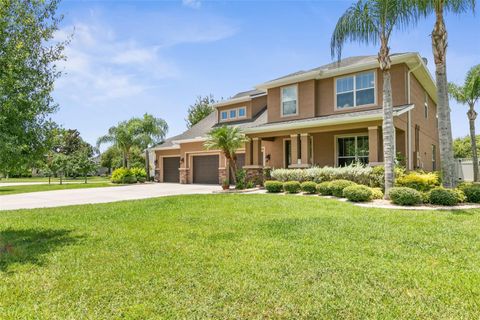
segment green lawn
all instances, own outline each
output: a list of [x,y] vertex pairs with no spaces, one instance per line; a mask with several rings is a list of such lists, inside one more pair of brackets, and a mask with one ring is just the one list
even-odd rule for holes
[[78,183],[64,184],[61,185],[57,183],[55,184],[21,185],[15,185],[10,186],[0,187],[0,196],[4,195],[13,194],[34,192],[45,191],[61,190],[70,189],[93,188],[104,187],[113,187],[118,185],[107,182],[92,182],[86,184],[82,183]]
[[195,196],[170,197],[118,203],[45,209],[0,212],[0,239],[2,251],[0,255],[0,319],[96,319],[115,318],[138,319],[164,318],[177,319],[183,318],[240,319],[254,318],[309,319],[315,318],[348,319],[370,318],[385,319],[478,319],[480,310],[480,211],[395,211],[356,207],[348,203],[313,196],[307,197],[268,195],[201,195]]
[[[0,179],[0,183],[9,183],[30,182],[48,182],[48,177],[32,177],[28,178],[2,178]],[[88,177],[88,182],[108,182],[110,178],[104,177],[95,176],[93,177]],[[76,182],[77,183],[81,183],[85,182],[83,177],[79,177],[75,179],[71,178],[63,179],[65,181],[72,183]],[[50,179],[52,183],[59,183],[59,178],[54,178],[54,177]]]

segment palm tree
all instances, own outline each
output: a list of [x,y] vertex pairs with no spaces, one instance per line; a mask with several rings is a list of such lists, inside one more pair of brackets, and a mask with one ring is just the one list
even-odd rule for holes
[[412,7],[407,0],[359,0],[356,4],[352,5],[340,18],[338,21],[331,39],[331,49],[332,57],[337,57],[340,62],[343,46],[348,41],[355,41],[360,43],[380,45],[378,56],[378,62],[383,74],[383,141],[385,176],[385,194],[388,198],[388,190],[394,185],[394,163],[395,159],[394,148],[394,134],[392,93],[390,72],[391,64],[389,42],[392,32],[398,28],[404,28],[416,22],[416,16],[412,12]]
[[477,151],[476,141],[475,124],[477,113],[474,108],[476,103],[480,98],[480,64],[471,68],[467,75],[463,86],[458,86],[453,83],[449,83],[449,92],[451,97],[459,103],[468,105],[469,109],[467,112],[467,116],[469,120],[470,135],[473,165],[474,181],[479,181],[479,171]]
[[[236,151],[243,146],[246,141],[246,137],[240,130],[238,127],[229,126],[223,126],[212,129],[208,134],[207,140],[204,142],[204,146],[208,149],[216,149],[221,150],[227,160],[230,167],[235,174],[237,171],[236,158]],[[236,183],[236,179],[235,175],[232,177],[234,183]]]
[[447,31],[444,19],[444,12],[462,13],[469,11],[474,11],[476,0],[411,0],[414,8],[418,9],[418,13],[425,16],[431,14],[435,14],[436,19],[431,36],[432,42],[432,48],[436,69],[437,101],[437,110],[440,152],[440,156],[442,172],[442,182],[445,187],[451,188],[456,185],[455,169],[453,153],[453,146],[449,104],[448,93],[448,85],[446,68]]
[[145,114],[143,118],[133,118],[127,121],[122,121],[116,126],[111,127],[106,135],[100,137],[97,141],[97,147],[105,143],[112,143],[123,153],[123,167],[130,167],[130,160],[131,150],[133,147],[146,148],[152,144],[162,140],[165,136],[168,129],[166,122],[162,119]]
[[168,126],[165,120],[160,118],[156,118],[149,114],[144,114],[143,119],[140,119],[141,122],[140,125],[142,128],[142,134],[140,138],[142,141],[142,146],[145,150],[145,164],[147,176],[148,180],[150,177],[150,169],[149,152],[148,148],[152,147],[154,145],[161,143],[164,139],[168,131]]

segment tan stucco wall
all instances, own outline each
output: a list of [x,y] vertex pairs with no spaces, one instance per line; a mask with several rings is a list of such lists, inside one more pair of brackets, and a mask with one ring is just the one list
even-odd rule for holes
[[298,96],[298,115],[288,116],[283,117],[281,114],[281,110],[280,106],[281,102],[281,87],[274,88],[268,90],[268,122],[288,121],[298,119],[310,118],[315,116],[315,80],[311,80],[297,83],[298,88],[297,90]]
[[250,101],[240,103],[236,103],[225,106],[219,107],[217,109],[217,121],[220,122],[221,112],[236,108],[242,107],[246,107],[246,118],[237,118],[232,120],[222,121],[225,123],[232,121],[237,121],[242,120],[249,119],[253,117],[267,105],[267,95],[258,97],[254,98]]

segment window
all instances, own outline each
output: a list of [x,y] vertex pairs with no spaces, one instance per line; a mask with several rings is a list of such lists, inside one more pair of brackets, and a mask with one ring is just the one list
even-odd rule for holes
[[432,145],[432,171],[435,171],[436,169],[436,145]]
[[428,95],[425,91],[424,111],[424,115],[425,119],[428,119],[429,108],[428,103]]
[[221,120],[227,120],[228,116],[228,115],[227,111],[222,111],[221,114]]
[[287,168],[292,164],[291,151],[291,140],[287,139],[289,140],[284,140],[284,156],[285,164],[284,162],[285,168]]
[[354,163],[358,162],[364,164],[368,164],[369,150],[368,136],[350,136],[346,137],[337,137],[337,166],[345,166]]
[[296,86],[283,87],[281,90],[281,100],[282,116],[289,116],[298,114],[297,105],[297,86],[295,85]]
[[236,118],[236,116],[237,110],[235,109],[231,110],[230,110],[229,114],[229,118],[232,119]]
[[336,79],[336,108],[339,109],[349,108],[368,105],[375,103],[375,71],[362,73],[351,76],[339,78]]
[[246,107],[242,107],[238,109],[238,117],[246,117]]

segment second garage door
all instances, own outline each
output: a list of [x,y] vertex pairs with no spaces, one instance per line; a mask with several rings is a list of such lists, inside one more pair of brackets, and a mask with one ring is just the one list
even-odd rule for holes
[[171,182],[178,183],[179,181],[179,173],[180,161],[180,157],[165,157],[167,158],[163,158],[163,181],[166,182]]
[[210,156],[193,156],[193,183],[202,184],[219,184],[219,155],[214,155]]

